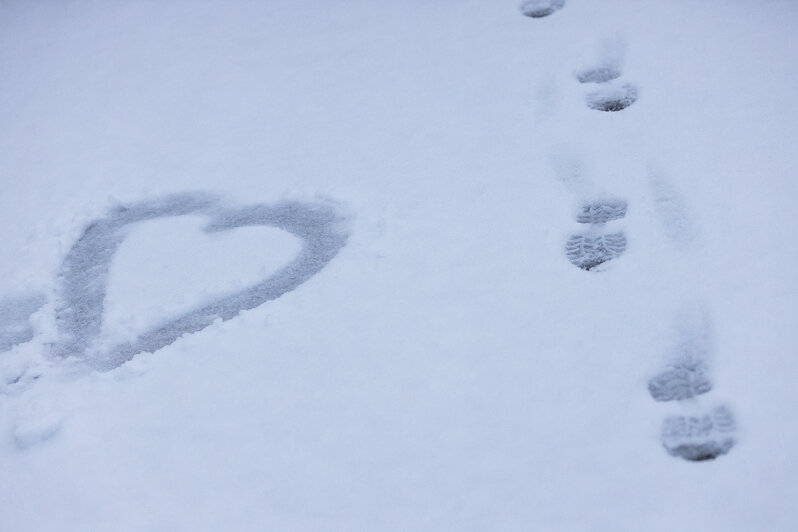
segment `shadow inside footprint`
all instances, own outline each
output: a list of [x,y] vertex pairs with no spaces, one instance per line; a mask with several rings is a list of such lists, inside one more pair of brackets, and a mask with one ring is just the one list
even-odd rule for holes
[[526,0],[520,7],[521,13],[527,17],[536,18],[542,18],[550,15],[564,6],[565,0]]
[[623,232],[603,235],[571,235],[566,244],[566,255],[571,263],[582,269],[589,271],[593,268],[605,262],[618,257],[626,250],[627,242]]
[[662,432],[662,439],[663,445],[669,454],[690,461],[705,461],[712,460],[721,455],[728,453],[735,443],[733,435],[736,426],[733,415],[728,408],[723,406],[715,408],[710,414],[700,416],[682,416],[667,418],[664,422]]
[[586,96],[586,102],[588,107],[592,109],[607,112],[616,112],[625,109],[634,103],[638,98],[638,89],[629,83],[620,87],[605,89],[591,93]]
[[613,66],[601,66],[603,67],[598,67],[586,69],[579,72],[576,75],[577,80],[581,83],[604,83],[620,77],[621,73],[619,69]]

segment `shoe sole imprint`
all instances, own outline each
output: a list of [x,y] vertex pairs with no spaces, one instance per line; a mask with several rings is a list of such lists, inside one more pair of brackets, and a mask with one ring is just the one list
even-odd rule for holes
[[573,235],[569,237],[565,247],[566,255],[570,262],[580,268],[589,271],[593,268],[603,263],[621,256],[627,246],[627,241],[624,233],[618,233],[594,236],[590,235]]
[[733,415],[726,406],[715,407],[709,414],[701,416],[678,416],[665,419],[662,430],[662,442],[667,452],[673,456],[696,462],[712,460],[729,452],[736,442],[734,436],[736,425]]

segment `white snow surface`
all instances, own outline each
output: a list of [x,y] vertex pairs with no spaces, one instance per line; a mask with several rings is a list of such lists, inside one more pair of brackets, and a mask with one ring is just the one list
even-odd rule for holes
[[[798,527],[798,326],[798,223],[798,3],[790,0],[567,0],[547,17],[523,17],[518,1],[457,0],[298,2],[294,0],[131,2],[10,0],[0,4],[0,380],[0,531],[272,530],[277,531],[793,531]],[[63,354],[64,260],[84,233],[114,210],[176,195],[214,194],[230,206],[326,205],[343,219],[347,243],[283,295],[242,311],[111,368],[93,366],[81,351]],[[99,345],[119,342],[277,273],[306,249],[298,233],[278,227],[229,225],[224,232],[206,232],[204,213],[145,220],[126,227],[108,273]],[[589,230],[575,219],[584,204],[608,197],[628,202],[626,216],[606,222],[606,231],[625,234],[626,251],[588,272],[571,265],[563,249],[569,237]],[[733,434],[734,447],[714,460],[694,462],[669,455],[660,436],[664,420],[723,411],[723,434]],[[706,365],[713,389],[688,400],[654,401],[647,383],[686,351]],[[587,106],[598,96],[625,91],[631,86],[637,99],[621,111],[603,112]],[[576,77],[592,68],[618,70],[621,76],[605,83],[580,83]]]
[[241,228],[229,233],[202,233],[203,217],[182,216],[168,219],[139,222],[130,235],[126,237],[113,259],[106,292],[102,327],[105,342],[121,342],[149,328],[154,327],[213,299],[215,295],[241,289],[273,274],[299,252],[300,244],[297,239],[285,231],[271,228]]

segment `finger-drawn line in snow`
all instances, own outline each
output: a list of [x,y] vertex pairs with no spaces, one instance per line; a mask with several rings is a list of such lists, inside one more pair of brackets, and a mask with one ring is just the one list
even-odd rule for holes
[[565,253],[570,262],[580,268],[589,271],[601,264],[621,256],[626,249],[627,245],[626,235],[622,232],[618,232],[607,234],[603,232],[604,225],[608,222],[623,218],[627,211],[627,202],[622,199],[608,199],[583,204],[576,216],[576,221],[585,224],[591,224],[589,230],[583,233],[570,235],[565,245]]
[[677,416],[665,418],[662,429],[662,443],[669,454],[690,461],[709,461],[729,452],[735,443],[735,434],[736,424],[732,413],[726,406],[720,406],[713,409],[710,413],[698,416]]
[[[292,291],[324,268],[345,244],[348,236],[342,228],[342,217],[329,205],[295,202],[285,202],[272,205],[259,204],[240,207],[226,207],[215,197],[202,194],[179,194],[158,199],[116,207],[104,218],[90,224],[68,253],[61,267],[62,287],[56,313],[57,323],[62,339],[54,348],[55,355],[80,357],[100,369],[112,369],[131,359],[137,353],[155,351],[172,343],[183,334],[196,332],[210,325],[217,319],[228,320],[235,317],[243,310],[249,310]],[[220,232],[248,226],[270,226],[285,230],[301,238],[304,245],[295,259],[272,276],[234,294],[226,296],[142,334],[135,339],[99,352],[93,344],[100,333],[107,280],[112,259],[125,237],[125,230],[130,224],[158,218],[202,214],[211,220],[204,230],[208,232]]]
[[625,109],[637,101],[638,97],[638,89],[633,85],[628,83],[618,87],[609,87],[589,93],[586,97],[586,103],[589,108],[600,111],[609,112],[617,112]]
[[561,9],[565,5],[565,0],[526,0],[520,5],[520,10],[523,15],[533,18],[542,18],[548,16]]

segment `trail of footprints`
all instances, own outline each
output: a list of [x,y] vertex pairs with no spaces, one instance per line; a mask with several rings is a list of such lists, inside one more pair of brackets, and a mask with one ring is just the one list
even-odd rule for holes
[[[693,312],[680,316],[675,351],[664,369],[649,380],[648,391],[656,402],[678,401],[685,409],[694,409],[692,414],[665,417],[662,425],[661,440],[664,448],[670,455],[694,462],[713,460],[729,452],[735,445],[736,424],[733,413],[726,405],[716,406],[709,410],[701,410],[698,397],[712,391],[713,387],[709,370],[709,357],[710,351],[706,315],[700,312]],[[570,235],[565,245],[565,255],[572,264],[587,271],[621,256],[627,248],[626,236],[622,231],[609,232],[604,228],[607,223],[623,218],[627,211],[627,202],[619,198],[585,203],[575,218],[578,223],[589,224],[588,230]],[[596,66],[577,72],[575,77],[579,83],[601,85],[598,89],[585,94],[585,102],[590,109],[606,112],[617,112],[626,109],[638,100],[638,90],[635,85],[618,81],[622,73],[617,61],[606,61]],[[672,201],[676,196],[670,184],[660,179],[655,181],[655,197],[660,215],[671,239],[681,245],[693,231],[690,227],[683,227],[690,221],[683,204]],[[564,0],[530,0],[522,4],[521,11],[526,17],[541,18],[550,15],[564,6]]]
[[[618,61],[614,59],[606,59],[600,65],[588,68],[576,73],[576,79],[583,84],[598,84],[602,87],[585,94],[585,104],[591,109],[606,112],[616,112],[626,109],[637,101],[639,94],[637,87],[632,83],[615,82],[622,74]],[[525,0],[520,7],[521,14],[531,18],[541,18],[549,16],[563,8],[566,0]]]

